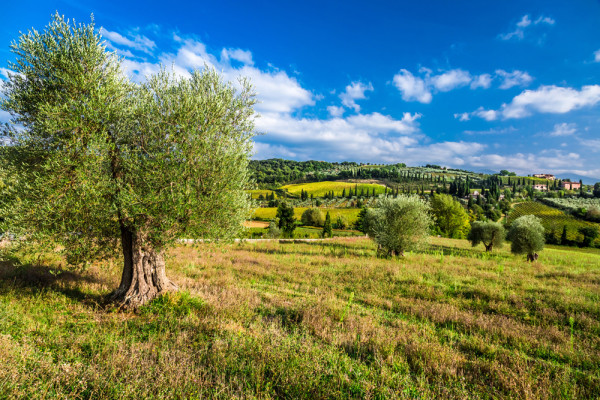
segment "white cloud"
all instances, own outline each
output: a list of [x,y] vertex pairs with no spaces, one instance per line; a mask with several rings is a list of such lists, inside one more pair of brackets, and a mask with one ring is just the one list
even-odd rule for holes
[[600,49],[594,52],[594,61],[596,62],[600,62]]
[[502,70],[496,70],[495,73],[503,81],[499,87],[501,89],[508,89],[515,86],[527,86],[533,79],[527,72],[516,70],[509,72]]
[[594,85],[584,86],[579,90],[551,85],[549,86],[542,86],[536,90],[527,90],[518,95],[507,105],[503,105],[501,112],[504,119],[515,118],[522,118],[530,115],[534,112],[545,113],[555,113],[560,114],[584,107],[594,105],[600,101],[600,85]]
[[[203,43],[190,39],[183,39],[177,35],[176,40],[180,46],[175,53],[164,53],[157,56],[161,64],[173,69],[175,73],[181,76],[188,76],[192,69],[202,69],[206,66],[220,71],[226,80],[235,82],[239,76],[249,77],[256,89],[259,102],[255,108],[260,112],[276,112],[287,113],[305,106],[314,104],[313,94],[302,87],[296,79],[289,76],[286,72],[277,70],[267,71],[258,69],[254,65],[251,52],[238,49],[223,49],[220,53],[220,59],[209,53]],[[157,72],[160,68],[159,64],[125,59],[123,65],[126,72],[136,81],[144,81],[146,76]],[[231,60],[241,62],[242,66],[232,66]]]
[[533,23],[536,25],[540,24],[540,23],[549,25],[553,25],[555,24],[555,20],[549,17],[545,17],[541,16]]
[[561,123],[559,124],[555,124],[554,127],[553,131],[547,133],[547,135],[553,137],[564,136],[568,136],[572,135],[577,131],[577,127],[575,123]]
[[238,61],[246,65],[252,65],[254,64],[251,51],[246,51],[239,49],[223,49],[221,52],[221,60],[224,62],[228,62],[230,59]]
[[424,80],[418,77],[415,77],[412,73],[405,69],[401,69],[399,73],[394,76],[393,80],[394,84],[402,94],[403,101],[418,101],[422,103],[430,103],[432,99],[432,95]]
[[347,86],[345,91],[339,95],[343,105],[349,108],[353,108],[356,112],[360,112],[360,106],[354,100],[364,99],[366,98],[365,93],[367,91],[374,91],[372,84],[370,82],[367,86],[361,82],[353,82]]
[[471,81],[471,77],[468,72],[460,69],[455,69],[443,73],[439,75],[433,76],[430,79],[433,86],[438,90],[442,92],[446,92],[454,89],[460,87],[468,85]]
[[402,69],[394,76],[393,83],[402,94],[402,98],[406,101],[417,101],[423,103],[431,103],[433,92],[446,92],[469,85],[471,89],[483,88],[486,89],[490,87],[493,79],[492,75],[486,73],[472,76],[469,72],[462,69],[454,69],[434,74],[430,68],[420,67],[419,72],[422,76],[416,76],[406,69]]
[[541,151],[539,154],[527,154],[519,153],[506,155],[492,154],[475,155],[466,160],[471,166],[481,168],[486,168],[491,170],[505,168],[510,165],[510,169],[520,174],[528,174],[532,171],[542,170],[555,174],[574,173],[572,169],[583,167],[585,163],[579,154],[571,152],[568,153],[561,150],[550,149],[552,150]]
[[487,130],[474,131],[472,130],[465,130],[463,133],[467,135],[500,135],[512,133],[517,131],[517,129],[512,126],[510,126],[506,128],[491,128]]
[[470,114],[479,117],[488,121],[493,121],[497,119],[498,117],[498,112],[494,110],[487,110],[482,107],[480,107]]
[[486,89],[490,87],[491,86],[492,78],[490,74],[480,74],[482,75],[475,76],[471,82],[470,88],[475,89],[480,87]]
[[550,26],[555,24],[555,20],[549,17],[540,16],[534,21],[531,20],[529,15],[525,15],[516,23],[516,27],[514,30],[504,34],[500,34],[499,37],[503,40],[509,40],[515,38],[522,40],[525,38],[525,31],[529,28],[534,26],[543,25],[550,25]]
[[333,106],[328,106],[327,109],[329,113],[332,117],[340,117],[344,114],[345,110],[344,107],[335,106],[331,105]]
[[456,113],[454,114],[454,118],[459,119],[459,121],[466,121],[470,120],[470,114],[466,112],[462,113]]
[[593,106],[600,102],[600,85],[592,85],[584,86],[579,90],[571,88],[560,87],[553,85],[541,86],[536,90],[526,90],[514,97],[512,101],[507,104],[503,104],[499,110],[486,110],[482,107],[468,114],[471,116],[476,116],[490,121],[495,120],[501,117],[504,119],[523,118],[531,115],[535,112],[540,113],[544,113],[563,114],[580,108]]
[[151,55],[153,51],[156,46],[155,42],[142,35],[137,34],[133,35],[132,39],[126,37],[116,32],[109,31],[101,27],[100,33],[103,37],[109,40],[114,45],[120,45],[144,52]]

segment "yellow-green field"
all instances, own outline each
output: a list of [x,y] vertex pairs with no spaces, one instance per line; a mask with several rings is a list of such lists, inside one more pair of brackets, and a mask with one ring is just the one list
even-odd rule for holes
[[[358,208],[320,208],[324,217],[328,211],[333,222],[339,216],[344,217],[348,223],[353,224],[356,220],[360,211]],[[277,208],[273,207],[267,207],[263,208],[256,208],[252,216],[253,219],[268,220],[274,219],[276,216]],[[303,212],[309,208],[307,207],[294,207],[294,217],[299,221]]]
[[[534,215],[541,219],[542,224],[548,233],[553,233],[553,236],[558,240],[561,236],[564,227],[567,226],[567,239],[572,241],[579,242],[583,239],[583,235],[579,231],[580,228],[591,227],[600,228],[600,224],[577,219],[571,215],[563,211],[535,201],[527,201],[514,205],[513,209],[508,216],[508,221],[511,222],[517,218],[524,215]],[[600,245],[600,238],[598,238],[593,242],[597,245]]]
[[299,196],[302,190],[306,191],[310,195],[319,197],[333,191],[335,196],[342,196],[344,189],[348,195],[350,189],[354,190],[357,186],[359,195],[362,189],[363,191],[369,190],[371,194],[374,188],[377,195],[385,192],[385,185],[375,184],[355,183],[340,181],[322,181],[324,182],[319,182],[285,185],[280,188],[286,190],[291,194]]
[[275,198],[278,198],[277,194],[271,190],[253,189],[255,190],[247,190],[247,192],[251,194],[251,198],[257,200],[261,194],[266,200],[267,195],[275,194]]
[[488,254],[480,247],[472,248],[466,241],[434,238],[426,250],[391,259],[375,258],[376,246],[365,238],[303,243],[258,242],[229,245],[211,243],[177,247],[168,254],[167,273],[182,292],[160,298],[135,313],[120,312],[102,304],[106,295],[118,285],[121,273],[118,262],[95,264],[83,272],[64,270],[64,259],[36,254],[14,256],[0,260],[0,398],[121,399],[279,399],[597,399],[600,391],[600,255],[597,250],[584,252],[571,248],[544,249],[536,263],[526,263],[523,256],[512,256],[505,248]]

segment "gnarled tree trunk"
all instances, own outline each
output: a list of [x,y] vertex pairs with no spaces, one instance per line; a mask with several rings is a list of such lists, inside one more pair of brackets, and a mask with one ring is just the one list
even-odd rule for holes
[[144,304],[165,292],[177,290],[177,286],[166,277],[163,253],[150,247],[145,244],[141,235],[122,227],[121,232],[121,239],[124,258],[124,263],[122,276],[120,285],[111,298],[123,308],[128,309],[134,309]]

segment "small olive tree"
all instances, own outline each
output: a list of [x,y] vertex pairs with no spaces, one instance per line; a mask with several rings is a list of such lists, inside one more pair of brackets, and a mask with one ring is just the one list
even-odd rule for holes
[[404,251],[415,249],[425,243],[429,235],[429,228],[432,223],[429,204],[417,196],[402,195],[397,198],[384,198],[379,201],[377,208],[367,211],[366,216],[368,223],[367,232],[379,246],[379,253],[386,256],[395,255],[404,255]]
[[525,215],[518,218],[512,223],[507,236],[508,240],[511,241],[511,252],[515,254],[527,254],[527,260],[530,261],[537,259],[537,252],[543,249],[545,242],[544,229],[539,218],[533,215]]
[[310,226],[322,226],[324,222],[324,218],[320,209],[316,208],[309,208],[304,211],[301,217],[301,221],[303,225]]
[[471,242],[472,246],[476,246],[480,243],[484,244],[486,251],[492,251],[494,247],[502,247],[506,235],[504,227],[500,223],[494,222],[490,222],[474,221],[471,226],[471,229],[468,238]]

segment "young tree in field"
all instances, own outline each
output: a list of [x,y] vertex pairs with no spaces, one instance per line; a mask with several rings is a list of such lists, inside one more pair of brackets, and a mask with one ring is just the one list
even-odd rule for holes
[[492,251],[494,247],[502,247],[505,237],[505,230],[501,223],[493,222],[488,222],[474,221],[471,226],[471,229],[467,238],[471,241],[472,246],[476,246],[480,243],[484,244],[486,251]]
[[461,204],[451,196],[446,194],[440,194],[438,195],[434,195],[431,201],[431,211],[437,228],[440,234],[447,237],[458,238],[465,238],[469,228],[469,216]]
[[249,174],[246,166],[253,147],[255,96],[249,83],[242,79],[238,88],[223,81],[214,70],[194,71],[189,78],[178,78],[164,71],[152,76],[143,84],[133,84],[125,78],[116,55],[107,51],[94,24],[78,25],[57,15],[43,32],[34,31],[24,34],[11,46],[16,61],[8,66],[15,72],[3,86],[1,108],[12,115],[11,145],[0,148],[0,160],[7,173],[8,184],[3,191],[4,205],[0,211],[11,231],[33,243],[60,244],[70,264],[80,264],[121,253],[123,258],[122,281],[112,297],[124,307],[137,307],[165,291],[177,289],[166,276],[164,254],[180,237],[215,238],[234,238],[250,210],[250,201],[244,190],[248,186]]
[[416,249],[426,242],[432,220],[429,214],[430,210],[429,204],[417,196],[409,195],[400,195],[397,199],[383,198],[378,203],[378,207],[367,212],[367,220],[371,220],[368,233],[379,246],[379,253],[387,256],[392,255],[404,255],[405,251]]
[[333,236],[332,229],[331,217],[329,211],[327,211],[325,219],[323,226],[322,236],[326,238],[326,236],[331,238]]
[[294,208],[286,202],[281,202],[277,208],[276,217],[279,221],[279,227],[283,233],[284,236],[289,238],[293,236],[293,232],[296,227],[296,222],[294,216]]
[[527,254],[527,260],[530,261],[537,259],[537,252],[543,249],[545,242],[544,229],[539,218],[533,215],[525,215],[518,218],[512,223],[507,236],[508,240],[511,241],[511,252],[515,254]]
[[321,211],[317,208],[307,208],[303,213],[301,217],[301,221],[303,225],[312,226],[322,226],[324,222],[323,216]]

